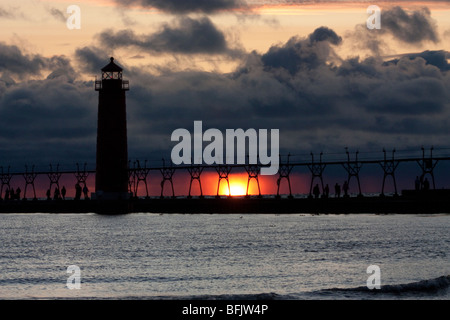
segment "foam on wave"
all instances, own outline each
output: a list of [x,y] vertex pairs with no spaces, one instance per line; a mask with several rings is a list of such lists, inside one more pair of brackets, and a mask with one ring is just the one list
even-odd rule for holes
[[434,279],[422,280],[421,281],[403,284],[386,285],[382,285],[380,289],[374,289],[370,290],[365,286],[361,287],[347,288],[336,288],[321,290],[324,291],[331,291],[354,292],[368,292],[379,293],[377,292],[385,293],[400,294],[405,293],[422,292],[435,292],[446,289],[450,288],[450,275],[442,276]]

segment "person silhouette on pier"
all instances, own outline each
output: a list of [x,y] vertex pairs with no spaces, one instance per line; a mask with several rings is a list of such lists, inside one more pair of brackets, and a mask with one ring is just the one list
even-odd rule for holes
[[51,191],[49,188],[46,193],[47,199],[47,200],[51,200]]
[[348,193],[349,189],[349,185],[347,181],[345,181],[343,185],[344,197],[349,197]]
[[54,193],[54,200],[59,200],[60,198],[60,192],[58,187],[56,187]]
[[19,200],[20,200],[20,198],[21,190],[19,186],[16,190],[16,199]]
[[88,188],[85,183],[83,190],[84,196],[84,197],[86,200],[89,199],[88,196],[89,189]]
[[12,188],[8,191],[10,191],[10,195],[9,196],[10,200],[15,200],[15,196],[14,189]]
[[63,200],[65,200],[66,190],[65,186],[63,186],[61,190],[61,195]]
[[75,200],[80,200],[81,196],[82,189],[79,183],[76,183],[75,188],[76,192],[75,193]]
[[341,190],[341,188],[339,184],[337,182],[335,185],[335,197],[340,198]]
[[5,201],[8,201],[9,199],[10,193],[9,189],[6,189],[5,194]]
[[319,186],[317,183],[313,190],[314,197],[317,199],[317,197],[318,199],[320,195],[320,191]]

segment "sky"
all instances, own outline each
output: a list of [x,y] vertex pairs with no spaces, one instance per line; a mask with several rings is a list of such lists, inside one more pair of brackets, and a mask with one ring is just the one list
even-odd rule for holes
[[[194,121],[201,120],[205,129],[280,129],[280,154],[291,154],[293,161],[310,160],[310,153],[324,153],[324,160],[345,156],[345,147],[354,152],[359,149],[362,157],[382,156],[382,149],[397,149],[399,153],[420,156],[420,148],[435,146],[435,154],[448,152],[450,123],[450,1],[412,1],[200,0],[112,0],[76,1],[0,0],[0,166],[22,170],[26,164],[46,169],[49,163],[60,163],[62,168],[76,170],[75,163],[87,163],[94,168],[98,95],[94,88],[94,81],[111,56],[124,68],[124,78],[131,82],[127,97],[129,159],[148,159],[151,165],[161,165],[161,158],[169,159],[174,143],[169,140],[174,129],[185,128],[192,132]],[[369,4],[381,7],[381,29],[368,29],[366,23],[370,15],[367,11]],[[71,14],[66,8],[76,4],[80,9],[80,29],[69,29],[66,23]],[[438,185],[447,186],[447,179]]]

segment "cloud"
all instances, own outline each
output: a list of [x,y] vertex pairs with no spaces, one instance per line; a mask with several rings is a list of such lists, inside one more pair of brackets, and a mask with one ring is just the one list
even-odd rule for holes
[[409,11],[397,6],[390,9],[381,11],[381,29],[377,29],[369,30],[365,24],[358,24],[353,31],[347,33],[346,37],[352,42],[355,49],[360,51],[362,49],[369,50],[370,54],[379,56],[391,54],[386,36],[389,35],[396,41],[410,46],[421,47],[427,43],[438,43],[440,40],[436,22],[432,19],[430,10],[426,8]]
[[294,74],[303,68],[309,69],[313,69],[327,62],[328,59],[332,50],[329,44],[337,45],[342,42],[342,38],[337,35],[333,30],[325,27],[321,27],[317,29],[305,39],[293,37],[283,46],[272,46],[266,54],[262,55],[262,61],[266,67],[275,68],[284,68],[292,74]]
[[131,30],[122,30],[115,33],[111,30],[104,31],[98,36],[102,45],[112,48],[116,48],[133,46],[155,54],[171,53],[180,54],[235,54],[237,50],[229,48],[224,33],[218,29],[216,27],[209,18],[205,17],[197,19],[193,19],[188,17],[183,17],[177,19],[170,24],[164,24],[159,31],[151,34],[137,35]]
[[73,76],[74,71],[70,64],[70,60],[64,56],[54,56],[49,58],[36,54],[25,54],[22,49],[15,45],[10,45],[0,42],[0,72],[2,72],[10,75],[14,75],[21,79],[31,76],[39,76],[45,71],[49,71],[53,73],[52,77],[56,76],[56,72],[64,72],[69,76]]
[[[280,144],[284,153],[291,152],[301,153],[313,150],[323,150],[341,152],[345,146],[363,150],[367,148],[380,150],[384,147],[403,147],[433,144],[445,145],[447,140],[450,110],[449,99],[450,75],[447,71],[427,62],[424,57],[434,56],[431,52],[416,53],[385,64],[381,59],[373,58],[362,60],[358,58],[344,59],[340,66],[325,63],[335,55],[331,50],[324,50],[322,46],[331,46],[328,40],[317,42],[311,41],[315,37],[311,35],[305,38],[297,38],[273,47],[265,54],[249,53],[245,63],[231,74],[191,71],[170,72],[157,77],[147,78],[142,74],[126,73],[133,85],[127,101],[129,108],[129,145],[131,157],[149,157],[153,154],[168,156],[170,149],[169,138],[172,131],[178,128],[185,128],[192,131],[193,120],[203,120],[204,129],[217,128],[223,131],[228,128],[251,128],[280,129]],[[276,54],[284,64],[270,67],[263,59],[269,54]],[[275,48],[281,49],[296,48],[288,55],[280,54]],[[321,59],[309,59],[312,55]]]
[[[3,166],[5,159],[10,159],[11,164],[18,164],[22,165],[24,161],[33,161],[37,164],[50,161],[68,160],[72,156],[83,154],[80,158],[89,157],[88,152],[91,143],[95,141],[95,112],[92,108],[95,94],[91,83],[76,81],[77,73],[68,57],[62,56],[45,57],[35,54],[26,54],[17,46],[0,43],[0,71],[2,75],[0,79],[0,154]],[[14,75],[20,81],[16,81],[8,75]],[[87,149],[83,152],[80,148],[82,144]]]
[[97,74],[101,68],[105,66],[109,62],[105,58],[105,54],[104,50],[92,46],[90,47],[86,46],[81,48],[76,49],[75,56],[79,64],[80,69],[84,72]]
[[369,112],[373,112],[386,114],[419,115],[424,115],[437,114],[445,109],[446,104],[445,101],[447,95],[445,86],[441,79],[436,78],[420,77],[422,78],[411,79],[407,81],[389,81],[389,85],[381,86],[373,89],[368,96],[366,107]]
[[17,7],[13,7],[11,6],[7,9],[0,7],[0,17],[6,19],[12,19],[25,18],[25,17],[22,11]]
[[143,59],[146,57],[142,55],[135,55],[129,58],[132,59]]
[[[341,152],[346,145],[359,150],[428,145],[440,146],[448,144],[448,129],[450,125],[450,76],[447,51],[427,51],[412,53],[385,62],[379,57],[345,59],[337,56],[334,47],[344,42],[333,29],[321,27],[305,37],[295,36],[285,43],[272,46],[266,53],[250,52],[245,55],[242,64],[231,73],[207,72],[191,70],[181,71],[161,71],[158,77],[142,68],[129,68],[123,60],[124,77],[130,80],[130,90],[127,95],[129,158],[158,159],[170,156],[170,136],[173,130],[183,127],[191,131],[194,120],[203,120],[204,129],[217,128],[221,130],[232,128],[279,129],[281,152],[302,153],[313,151]],[[92,83],[60,77],[57,71],[65,65],[77,67],[76,71],[95,72],[108,63],[109,56],[96,47],[83,47],[76,51],[77,65],[63,57],[43,58],[44,65],[57,73],[46,79],[15,83],[6,77],[0,78],[0,153],[4,159],[41,159],[43,149],[47,157],[64,161],[95,161],[95,136],[97,96]],[[35,55],[26,55],[19,51],[15,54],[29,64]],[[144,40],[133,33],[130,40]],[[339,58],[340,64],[331,63]]]
[[[91,83],[69,82],[63,77],[28,81],[9,85],[1,95],[0,104],[0,153],[2,157],[2,165],[9,164],[19,166],[18,170],[23,170],[22,165],[32,162],[37,165],[46,165],[51,162],[70,163],[75,160],[80,161],[92,160],[92,152],[95,148],[96,118],[95,101],[95,93]],[[5,159],[9,160],[5,164]]]
[[342,37],[338,36],[334,31],[326,27],[320,27],[316,29],[315,29],[313,33],[309,35],[309,39],[311,43],[314,43],[323,41],[327,41],[334,45],[339,45],[342,41]]
[[58,20],[65,23],[67,19],[67,18],[63,11],[60,10],[56,8],[51,7],[53,8],[49,8],[48,10],[51,15]]
[[246,7],[245,1],[237,0],[119,0],[115,0],[118,4],[127,6],[138,5],[145,7],[155,8],[162,11],[174,14],[183,14],[196,12],[197,13],[211,13],[223,11],[227,11]]
[[0,71],[4,71],[7,70],[11,73],[19,75],[26,74],[38,74],[45,67],[46,63],[44,58],[38,55],[34,55],[32,56],[23,54],[21,50],[17,46],[13,45],[8,45],[4,43],[0,42]]
[[389,10],[383,11],[381,20],[382,22],[382,30],[390,33],[397,39],[404,42],[412,44],[417,44],[426,41],[430,41],[435,43],[439,42],[439,38],[435,21],[431,17],[431,11],[427,8],[408,12],[398,6]]
[[[450,54],[444,50],[432,51],[428,50],[420,53],[412,53],[399,55],[402,57],[405,57],[413,60],[419,57],[424,59],[427,64],[432,65],[436,67],[442,71],[450,71],[450,65],[447,60],[450,59]],[[390,60],[385,62],[385,64],[398,63],[400,59]]]
[[14,14],[10,11],[3,8],[0,8],[0,17],[5,18],[10,18],[14,17]]
[[[134,135],[163,137],[159,141],[179,127],[190,129],[194,120],[203,120],[205,125],[221,129],[232,128],[279,128],[281,133],[281,143],[286,152],[299,149],[303,151],[313,150],[319,146],[340,150],[348,144],[356,148],[394,146],[401,140],[403,145],[436,144],[444,143],[448,131],[450,107],[449,100],[450,77],[444,65],[440,68],[426,61],[426,57],[448,55],[444,52],[438,53],[427,52],[419,53],[387,63],[375,58],[361,60],[357,58],[343,59],[341,66],[325,63],[334,56],[329,39],[319,42],[311,41],[314,33],[308,37],[290,39],[287,43],[272,47],[268,52],[261,54],[253,52],[242,66],[230,75],[196,72],[182,72],[167,74],[152,79],[151,90],[140,86],[130,102],[134,109],[132,117],[134,124],[131,129]],[[133,142],[133,150],[140,150],[139,143]],[[145,83],[145,81],[133,81],[133,83]]]

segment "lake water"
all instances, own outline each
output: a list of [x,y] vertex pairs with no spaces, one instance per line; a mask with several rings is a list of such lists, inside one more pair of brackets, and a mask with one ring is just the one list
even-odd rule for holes
[[[113,299],[295,299],[450,299],[450,215],[313,215],[299,214],[285,215],[215,214],[193,215],[171,214],[132,214],[120,216],[104,216],[92,214],[6,214],[0,215],[0,299],[58,299],[62,298]],[[381,290],[367,288],[367,268],[371,265],[380,266]],[[69,265],[77,265],[80,270],[80,288],[69,290],[67,280],[72,274],[66,273]]]

